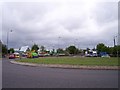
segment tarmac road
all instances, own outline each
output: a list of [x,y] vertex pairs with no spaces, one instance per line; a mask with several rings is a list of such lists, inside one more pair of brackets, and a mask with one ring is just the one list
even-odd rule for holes
[[90,70],[72,69],[64,69],[56,68],[38,67],[24,66],[13,64],[12,65],[9,61],[11,60],[2,60],[2,80],[2,88],[118,88],[118,71],[116,70]]

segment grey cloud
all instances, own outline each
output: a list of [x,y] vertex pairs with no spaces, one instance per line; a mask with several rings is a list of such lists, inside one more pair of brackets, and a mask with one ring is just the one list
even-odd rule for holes
[[85,19],[74,18],[70,18],[68,19],[64,21],[62,21],[61,25],[62,23],[63,27],[70,31],[76,29],[80,28],[84,28],[84,23],[85,25],[84,20]]
[[116,2],[110,2],[102,3],[104,2],[99,2],[96,6],[96,7],[93,11],[94,17],[97,21],[98,25],[102,25],[101,26],[105,24],[106,23],[111,22],[115,20],[118,20],[118,16],[117,18],[118,14],[118,3]]
[[[12,29],[13,31],[10,35],[9,46],[17,48],[21,46],[29,44],[30,46],[34,43],[36,43],[40,45],[44,45],[48,48],[53,48],[54,45],[55,49],[59,47],[64,48],[69,45],[74,44],[78,45],[81,48],[91,47],[92,49],[98,42],[103,42],[108,45],[112,46],[113,42],[112,41],[113,36],[117,33],[117,25],[113,21],[117,20],[117,13],[116,9],[117,9],[116,5],[118,4],[114,3],[106,3],[108,2],[102,3],[97,3],[89,12],[85,9],[89,7],[85,8],[83,3],[77,3],[77,7],[75,3],[65,4],[59,3],[53,2],[55,3],[39,3],[35,2],[35,3],[26,2],[14,3],[16,2],[13,2],[9,3],[4,3],[3,9],[2,26],[3,33],[2,34],[2,40],[6,43],[6,32]],[[60,39],[57,37],[61,37]],[[75,40],[78,39],[77,41]]]

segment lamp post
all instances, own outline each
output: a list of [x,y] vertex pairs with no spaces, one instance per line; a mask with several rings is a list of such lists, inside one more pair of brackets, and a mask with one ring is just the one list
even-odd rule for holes
[[59,55],[60,43],[59,45],[60,39],[61,37],[59,35],[58,40],[58,45],[57,54]]
[[58,50],[60,47],[60,39],[61,37],[59,35],[58,40]]
[[8,48],[9,44],[9,32],[12,32],[14,30],[11,30],[7,32],[7,56],[8,54],[8,50],[9,46]]

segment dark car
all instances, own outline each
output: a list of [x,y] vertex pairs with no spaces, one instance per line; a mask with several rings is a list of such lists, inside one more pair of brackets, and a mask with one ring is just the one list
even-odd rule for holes
[[10,54],[9,57],[9,59],[15,59],[15,55],[14,54]]

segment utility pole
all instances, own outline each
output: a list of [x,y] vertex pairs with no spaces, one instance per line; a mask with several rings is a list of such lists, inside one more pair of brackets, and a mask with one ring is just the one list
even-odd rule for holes
[[114,36],[114,48],[116,44],[116,42],[115,38],[118,36]]
[[115,46],[115,36],[114,38],[114,48]]

